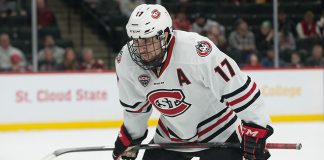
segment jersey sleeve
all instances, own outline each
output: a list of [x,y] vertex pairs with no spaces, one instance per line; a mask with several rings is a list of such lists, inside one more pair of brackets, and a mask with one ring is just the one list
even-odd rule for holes
[[152,112],[152,106],[141,93],[134,83],[134,81],[129,73],[131,72],[127,66],[127,55],[123,55],[123,53],[127,54],[128,51],[122,50],[116,58],[116,71],[118,84],[120,103],[123,108],[124,121],[124,125],[132,138],[132,139],[136,139],[142,137],[145,133],[147,129],[147,122]]
[[202,69],[204,81],[205,85],[209,87],[213,90],[214,95],[224,104],[231,109],[237,113],[238,117],[243,120],[247,122],[251,122],[265,127],[267,125],[270,123],[270,119],[263,104],[262,97],[260,90],[256,82],[248,75],[241,71],[236,62],[228,56],[222,52],[214,45],[210,42],[212,45],[212,50],[210,54],[205,58],[204,62]]

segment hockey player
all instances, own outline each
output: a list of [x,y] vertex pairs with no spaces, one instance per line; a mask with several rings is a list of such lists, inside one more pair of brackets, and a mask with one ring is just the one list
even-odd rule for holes
[[127,32],[130,40],[122,49],[116,59],[116,69],[118,80],[120,102],[124,109],[124,121],[116,141],[113,156],[114,160],[121,159],[134,160],[139,152],[131,148],[141,143],[147,135],[147,121],[154,107],[161,113],[152,143],[189,143],[226,142],[241,143],[241,150],[232,148],[220,149],[178,149],[170,150],[160,149],[146,150],[142,160],[186,160],[196,156],[203,160],[242,160],[244,155],[245,159],[256,160],[264,160],[269,158],[270,154],[265,148],[266,139],[273,133],[273,129],[269,126],[270,120],[262,104],[260,91],[253,79],[241,71],[235,62],[229,57],[218,49],[210,40],[195,33],[173,30],[171,17],[165,8],[160,5],[153,5],[143,4],[136,7],[132,13],[126,26]]

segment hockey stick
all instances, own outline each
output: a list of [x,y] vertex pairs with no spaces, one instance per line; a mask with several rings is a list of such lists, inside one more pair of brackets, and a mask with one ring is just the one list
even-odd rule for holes
[[[167,149],[178,149],[199,148],[240,148],[240,144],[238,143],[164,143],[160,144],[142,144],[135,147],[135,149],[162,149],[160,148]],[[102,151],[112,151],[114,148],[106,146],[98,146],[94,147],[85,147],[71,148],[59,149],[55,151],[50,155],[44,158],[43,160],[51,160],[59,156],[67,153],[80,152]],[[301,143],[267,143],[266,146],[267,149],[292,149],[299,150],[303,147]]]

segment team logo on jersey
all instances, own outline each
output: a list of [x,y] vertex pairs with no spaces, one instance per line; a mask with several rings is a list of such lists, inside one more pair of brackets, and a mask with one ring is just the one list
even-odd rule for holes
[[117,64],[118,63],[122,62],[121,61],[123,51],[120,51],[116,57]]
[[186,102],[185,101],[185,96],[182,90],[176,89],[170,90],[160,89],[162,90],[157,90],[150,92],[147,96],[147,98],[152,105],[164,115],[166,116],[173,117],[177,116],[185,112],[185,111],[192,105]]
[[146,87],[150,81],[150,76],[145,74],[143,74],[139,76],[138,78],[139,82],[143,85],[142,86]]
[[158,19],[160,17],[161,13],[162,12],[160,12],[156,9],[154,9],[151,13],[151,17],[154,19]]
[[196,50],[199,56],[204,57],[208,55],[210,55],[208,54],[212,51],[212,47],[210,43],[206,41],[199,41],[197,45],[195,46],[196,48]]

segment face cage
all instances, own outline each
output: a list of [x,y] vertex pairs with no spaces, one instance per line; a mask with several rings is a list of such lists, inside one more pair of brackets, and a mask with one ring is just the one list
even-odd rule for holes
[[[160,45],[161,46],[155,46],[158,44],[154,43],[154,39],[155,37],[151,37],[151,42],[153,42],[148,44],[147,42],[150,38],[136,39],[131,39],[131,40],[127,42],[128,49],[131,57],[134,62],[138,65],[145,70],[149,70],[154,69],[161,66],[163,62],[164,56],[166,52],[167,44],[165,41],[165,36],[163,35],[159,35],[161,36],[156,36],[157,40],[159,41]],[[146,54],[149,56],[153,57],[152,60],[148,61],[144,60],[141,56],[140,52],[139,51],[140,47],[147,47],[147,45],[153,45],[153,50],[146,50]],[[144,40],[144,46],[139,46],[139,40]]]

